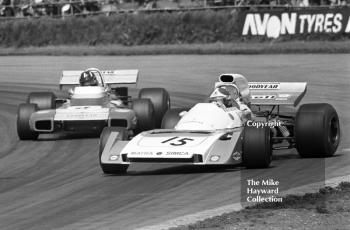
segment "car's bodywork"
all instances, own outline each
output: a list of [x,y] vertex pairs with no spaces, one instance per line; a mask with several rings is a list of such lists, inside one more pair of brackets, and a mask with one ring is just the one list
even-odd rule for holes
[[133,129],[136,124],[136,120],[134,111],[130,109],[125,105],[121,103],[119,98],[115,98],[111,89],[115,87],[126,85],[136,84],[138,77],[138,70],[113,70],[101,71],[92,67],[89,71],[94,71],[99,83],[99,86],[79,86],[79,76],[84,71],[63,71],[60,83],[60,90],[68,90],[70,94],[69,98],[64,99],[62,103],[55,108],[36,111],[31,116],[29,121],[30,127],[33,131],[41,133],[51,133],[55,131],[84,132],[96,132],[100,131],[107,126],[115,126],[124,127],[128,129]]
[[[180,119],[173,129],[153,130],[141,133],[130,140],[118,140],[118,131],[111,132],[100,154],[100,166],[127,165],[134,162],[153,163],[175,163],[199,165],[230,165],[242,163],[244,159],[244,140],[247,121],[252,125],[268,126],[271,130],[271,147],[266,147],[272,149],[291,148],[295,147],[294,127],[295,123],[293,115],[281,115],[280,110],[280,105],[296,107],[306,92],[307,82],[249,82],[240,74],[224,74],[219,77],[214,90],[220,86],[234,84],[239,88],[241,95],[241,101],[251,108],[256,107],[249,115],[250,119],[242,119],[242,111],[220,108],[212,103],[198,103],[188,111],[180,112]],[[265,105],[268,109],[262,109]],[[284,140],[285,144],[281,145]]]

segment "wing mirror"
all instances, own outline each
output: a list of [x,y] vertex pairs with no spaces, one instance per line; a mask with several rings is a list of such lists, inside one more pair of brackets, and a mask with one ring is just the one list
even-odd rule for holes
[[218,139],[220,140],[231,140],[231,139],[233,135],[233,134],[234,133],[231,132],[227,133],[223,135]]
[[183,111],[179,113],[179,116],[182,117],[187,113],[187,111]]

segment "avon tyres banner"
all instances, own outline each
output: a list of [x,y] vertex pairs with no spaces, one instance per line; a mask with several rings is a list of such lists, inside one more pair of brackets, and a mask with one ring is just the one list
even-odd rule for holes
[[299,35],[322,34],[336,34],[345,33],[350,34],[350,7],[344,7],[342,8],[316,8],[310,9],[304,8],[300,9],[286,9],[266,10],[255,12],[240,12],[239,19],[239,30],[242,36],[265,36],[269,38],[277,38],[284,35]]

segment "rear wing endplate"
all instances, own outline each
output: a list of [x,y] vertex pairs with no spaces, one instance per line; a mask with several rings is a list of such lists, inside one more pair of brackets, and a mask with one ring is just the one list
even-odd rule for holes
[[250,101],[252,105],[290,105],[297,106],[305,94],[306,93],[307,83],[305,82],[249,82],[249,86],[251,97]]

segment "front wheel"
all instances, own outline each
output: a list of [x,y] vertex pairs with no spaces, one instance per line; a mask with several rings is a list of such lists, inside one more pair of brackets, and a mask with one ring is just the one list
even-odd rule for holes
[[325,103],[319,104],[307,104],[301,105],[297,113],[296,118],[295,130],[296,148],[298,152],[301,157],[330,157],[335,153],[338,146],[340,142],[340,128],[338,115],[334,107],[330,105]]
[[190,109],[188,108],[175,108],[173,109],[169,109],[165,114],[162,120],[161,127],[161,129],[174,129],[177,124],[181,118],[180,114],[183,112],[186,112]]
[[169,94],[165,89],[161,88],[144,88],[140,90],[139,94],[139,98],[145,99],[149,99],[152,102],[154,109],[155,122],[156,128],[160,128],[163,117],[167,110],[170,109],[170,98]]
[[137,120],[137,122],[135,130],[134,130],[136,135],[137,134],[143,131],[151,130],[155,128],[156,127],[155,122],[154,108],[152,102],[148,99],[137,99],[133,101],[133,103],[132,108],[135,113]]
[[56,97],[54,93],[50,92],[32,92],[28,95],[27,102],[28,103],[33,104],[37,104],[39,110],[45,110],[52,109],[56,108],[56,102],[55,104],[56,98]]
[[259,128],[246,126],[244,130],[243,137],[243,164],[248,168],[268,168],[272,160],[272,146],[271,141],[270,128],[268,127]]
[[129,165],[125,164],[106,164],[101,161],[102,154],[105,148],[109,138],[112,132],[116,132],[118,133],[117,140],[127,140],[128,136],[127,135],[127,131],[125,128],[119,127],[105,127],[102,132],[100,136],[99,149],[99,158],[100,166],[104,174],[122,174],[126,173],[127,170]]
[[22,140],[35,140],[38,138],[39,134],[31,129],[30,126],[30,120],[31,116],[34,112],[38,111],[38,106],[35,104],[30,104],[24,103],[26,104],[21,104],[18,106],[17,117],[17,133],[21,141]]

